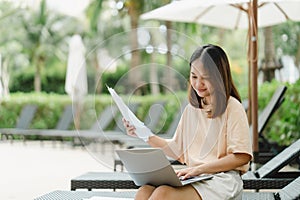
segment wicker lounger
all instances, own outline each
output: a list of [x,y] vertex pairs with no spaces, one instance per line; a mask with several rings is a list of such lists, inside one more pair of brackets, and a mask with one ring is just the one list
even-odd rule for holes
[[[248,172],[242,176],[244,184],[244,189],[281,189],[296,178],[300,176],[300,171],[298,170],[294,172],[283,172],[279,171],[293,160],[298,158],[300,154],[300,139],[299,139],[279,154],[273,158],[255,172]],[[74,190],[81,188],[86,188],[90,190],[94,188],[102,188],[121,189],[136,188],[131,178],[127,173],[113,172],[90,172],[78,177],[71,180],[71,189]]]
[[110,192],[102,192],[82,191],[63,191],[57,190],[36,198],[34,199],[37,200],[81,200],[86,198],[90,198],[95,196],[100,197],[115,197],[130,198],[134,198],[135,193],[134,191]]
[[276,192],[260,192],[256,193],[244,192],[243,195],[243,200],[280,200],[278,199],[285,200],[299,200],[300,198],[300,176],[283,188]]

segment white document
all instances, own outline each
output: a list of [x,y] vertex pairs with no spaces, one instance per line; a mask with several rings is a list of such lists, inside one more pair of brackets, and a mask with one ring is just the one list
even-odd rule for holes
[[136,130],[136,134],[137,134],[139,138],[143,139],[144,141],[148,141],[149,136],[153,135],[153,134],[149,128],[145,126],[143,122],[138,119],[135,115],[128,107],[123,101],[119,95],[115,92],[115,90],[107,86],[108,90],[110,93],[113,99],[120,111],[122,115],[126,120],[130,122],[131,125],[135,126]]

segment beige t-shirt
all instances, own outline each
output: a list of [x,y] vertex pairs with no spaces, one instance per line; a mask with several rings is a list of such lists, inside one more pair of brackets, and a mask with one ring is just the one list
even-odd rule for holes
[[[233,97],[230,97],[225,112],[220,116],[216,118],[207,118],[204,110],[195,108],[189,104],[186,107],[184,111],[174,136],[172,139],[168,140],[168,144],[174,154],[188,166],[194,166],[216,160],[232,153],[245,153],[252,156],[252,149],[249,131],[249,127],[247,117],[242,104]],[[247,171],[249,167],[249,163],[236,169],[243,173]]]

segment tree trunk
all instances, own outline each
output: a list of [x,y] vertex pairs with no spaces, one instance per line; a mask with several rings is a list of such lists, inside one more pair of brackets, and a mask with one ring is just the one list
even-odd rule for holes
[[155,62],[155,52],[152,52],[150,56],[151,56],[150,74],[150,86],[151,94],[154,95],[158,95],[160,92],[158,81],[157,68]]
[[138,67],[140,63],[140,53],[138,49],[138,35],[137,31],[138,25],[138,20],[139,16],[137,12],[133,9],[131,9],[129,13],[130,17],[131,27],[130,37],[131,51],[131,69],[129,72],[129,84],[131,88],[132,86],[136,92],[139,93],[142,91],[136,89],[139,87],[140,87],[141,81],[141,71],[136,69],[136,67]]
[[296,61],[295,61],[297,68],[298,66],[299,73],[300,71],[300,33],[298,33],[298,38],[297,36],[298,40],[297,38],[298,46],[296,56]]
[[34,63],[36,63],[36,71],[34,79],[34,88],[35,92],[41,92],[41,69],[44,62],[43,60],[45,60],[41,57],[38,57],[37,60],[38,61]]
[[265,27],[264,30],[265,45],[264,54],[264,59],[262,62],[261,68],[263,72],[263,79],[264,83],[266,81],[270,82],[271,80],[275,78],[275,70],[281,68],[281,66],[276,58],[275,53],[275,47],[273,39],[272,28],[273,27]]
[[172,25],[170,21],[166,21],[167,34],[166,35],[167,51],[167,63],[166,74],[165,85],[167,86],[165,90],[165,92],[168,92],[173,91],[178,89],[179,87],[178,81],[175,76],[175,71],[172,67],[172,56],[171,52],[172,46],[172,35],[171,28],[172,30]]
[[[96,94],[100,94],[102,90],[103,86],[101,81],[102,79],[102,67],[103,66],[99,65],[99,62],[97,56],[98,52],[96,50],[93,54],[93,66],[94,66],[97,73],[96,73],[94,78],[95,82],[95,88]],[[99,81],[99,77],[100,75],[100,79]]]

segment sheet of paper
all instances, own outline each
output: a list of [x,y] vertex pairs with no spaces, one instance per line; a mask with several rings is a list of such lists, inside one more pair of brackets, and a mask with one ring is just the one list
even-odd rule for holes
[[115,90],[107,86],[108,90],[110,93],[113,99],[120,111],[123,117],[133,125],[136,129],[136,134],[137,134],[139,138],[143,139],[145,141],[147,140],[149,136],[153,134],[149,128],[144,125],[144,123],[139,120],[135,115],[128,107],[123,101],[121,97],[115,92]]

